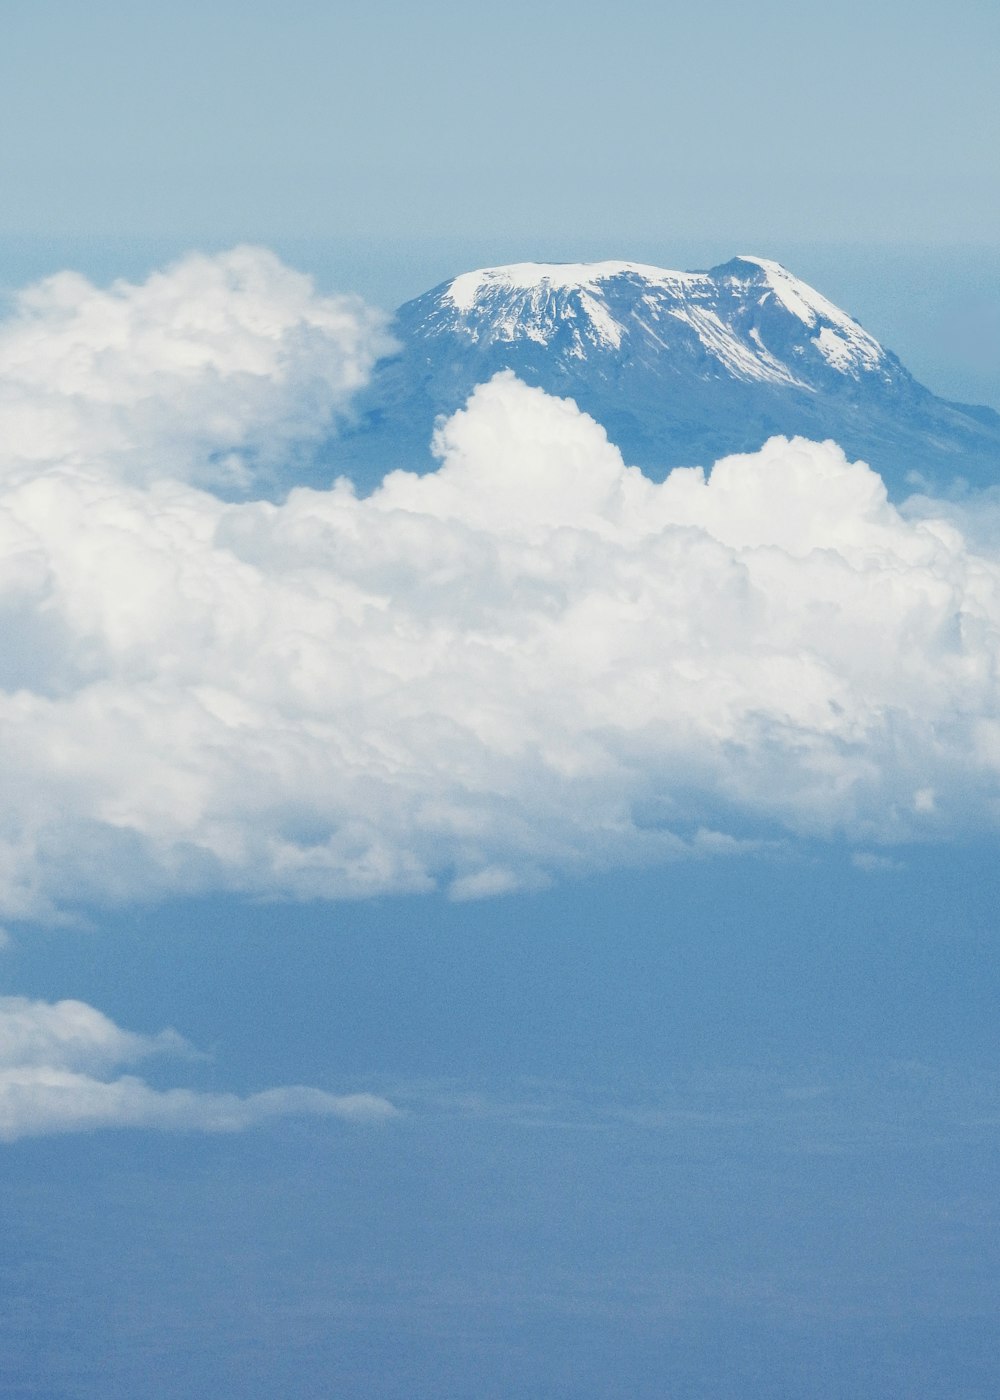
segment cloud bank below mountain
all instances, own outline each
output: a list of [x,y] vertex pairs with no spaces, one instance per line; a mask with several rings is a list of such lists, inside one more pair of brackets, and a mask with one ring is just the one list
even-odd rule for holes
[[278,464],[328,432],[385,342],[379,319],[355,302],[321,298],[268,254],[244,250],[218,259],[193,258],[137,287],[100,292],[66,276],[27,292],[0,337],[0,757],[7,780],[0,798],[0,909],[6,917],[48,917],[72,905],[212,889],[291,897],[350,897],[447,887],[455,897],[483,897],[606,865],[709,855],[797,836],[842,838],[865,847],[993,829],[1000,812],[1000,553],[986,542],[973,546],[959,508],[926,501],[905,514],[889,504],[880,478],[831,444],[773,438],[761,451],[652,482],[624,463],[600,426],[573,405],[499,374],[436,432],[440,470],[423,478],[396,470],[363,501],[344,480],[325,490],[294,488],[283,501],[222,499],[262,463]]

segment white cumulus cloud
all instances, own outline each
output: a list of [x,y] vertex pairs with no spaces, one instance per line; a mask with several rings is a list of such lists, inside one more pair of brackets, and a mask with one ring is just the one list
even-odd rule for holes
[[166,475],[241,492],[270,479],[296,449],[326,433],[389,345],[382,316],[354,298],[317,296],[309,278],[290,269],[265,249],[242,247],[217,256],[191,255],[138,286],[121,280],[105,290],[72,273],[59,273],[21,292],[0,332],[0,431],[4,444],[4,476],[28,476],[57,464],[109,471],[130,480],[149,481]]
[[[500,374],[436,432],[440,469],[423,478],[396,470],[364,501],[342,480],[327,490],[295,488],[282,500],[227,500],[203,487],[226,453],[294,456],[299,434],[319,434],[369,361],[381,333],[359,308],[321,298],[269,256],[241,251],[221,260],[194,259],[140,287],[97,293],[72,279],[31,292],[0,340],[0,390],[35,427],[0,448],[0,917],[39,917],[78,903],[208,889],[326,898],[447,887],[458,899],[491,896],[599,865],[720,854],[792,835],[841,836],[866,849],[994,826],[1000,813],[1000,554],[983,536],[972,543],[959,508],[924,500],[908,515],[891,506],[878,476],[831,444],[775,438],[760,451],[652,482],[625,464],[600,427],[573,405]],[[36,325],[37,364],[26,339],[34,302],[63,301]],[[48,446],[38,426],[52,397],[65,407]],[[120,315],[114,352],[95,350],[114,307]],[[87,348],[70,354],[67,325]],[[207,307],[187,288],[207,285]]]
[[152,1055],[190,1053],[183,1039],[170,1031],[149,1038],[124,1031],[93,1007],[73,999],[50,1003],[9,996],[0,998],[0,1140],[10,1142],[24,1137],[111,1127],[133,1127],[212,1132],[238,1131],[288,1114],[330,1116],[357,1122],[377,1122],[396,1116],[396,1109],[386,1099],[370,1094],[335,1095],[302,1086],[276,1088],[245,1097],[186,1089],[157,1090],[133,1074],[111,1077],[116,1069]]

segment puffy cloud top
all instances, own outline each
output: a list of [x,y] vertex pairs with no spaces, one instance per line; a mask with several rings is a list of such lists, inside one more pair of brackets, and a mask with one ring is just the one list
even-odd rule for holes
[[375,359],[390,347],[381,316],[354,298],[316,296],[310,279],[289,269],[266,250],[245,247],[214,257],[193,255],[141,285],[120,282],[102,290],[72,272],[55,275],[21,292],[0,335],[0,432],[4,441],[5,475],[26,473],[58,463],[108,470],[136,482],[171,476],[241,493],[270,478],[296,448],[325,433],[367,377]]
[[66,1000],[54,1004],[17,997],[0,997],[0,1065],[4,1070],[44,1066],[67,1070],[95,1070],[135,1061],[147,1055],[184,1051],[184,1041],[173,1032],[165,1032],[155,1037],[144,1037],[123,1031],[99,1011],[80,1001]]
[[995,824],[1000,760],[1000,564],[995,547],[971,544],[959,512],[927,502],[905,515],[889,504],[879,477],[831,444],[774,438],[759,452],[652,482],[624,464],[601,427],[574,406],[501,374],[437,431],[438,472],[422,478],[396,470],[364,501],[342,480],[327,490],[296,488],[283,500],[227,501],[199,487],[234,453],[277,461],[328,424],[381,342],[376,321],[356,305],[321,298],[269,256],[241,251],[221,259],[193,259],[139,287],[100,292],[67,277],[28,292],[0,338],[1,402],[22,426],[0,450],[0,756],[7,779],[0,801],[0,910],[34,917],[82,901],[211,888],[328,897],[448,887],[458,898],[493,894],[596,865],[726,851],[766,836],[839,834],[865,846]]

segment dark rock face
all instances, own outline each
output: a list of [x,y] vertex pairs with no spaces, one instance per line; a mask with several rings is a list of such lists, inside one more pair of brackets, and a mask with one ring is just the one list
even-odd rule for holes
[[937,399],[850,317],[775,262],[742,256],[704,273],[677,273],[635,264],[521,265],[466,274],[400,307],[394,327],[401,351],[379,364],[372,382],[359,401],[354,423],[330,449],[328,466],[353,477],[362,491],[371,489],[387,470],[400,466],[423,472],[434,465],[429,446],[435,419],[461,408],[473,387],[508,369],[527,383],[573,400],[602,424],[628,461],[658,480],[675,465],[708,465],[727,453],[755,450],[774,433],[836,440],[851,458],[863,458],[880,472],[897,499],[920,486],[947,492],[963,481],[978,487],[1000,481],[1000,414]]

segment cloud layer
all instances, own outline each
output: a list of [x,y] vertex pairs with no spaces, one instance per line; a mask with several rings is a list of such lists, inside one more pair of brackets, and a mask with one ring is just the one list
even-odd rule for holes
[[0,332],[0,422],[4,434],[4,475],[29,477],[56,464],[87,470],[112,470],[120,477],[146,483],[164,475],[240,495],[287,475],[289,462],[328,431],[368,376],[375,359],[390,347],[383,316],[353,297],[318,297],[309,278],[291,270],[266,250],[242,247],[214,257],[193,255],[140,285],[119,282],[104,290],[71,272],[55,275],[21,292]]
[[364,501],[343,481],[326,490],[293,489],[284,501],[222,499],[236,478],[251,486],[258,464],[294,461],[299,444],[324,435],[382,344],[378,320],[354,304],[321,298],[269,255],[245,250],[217,259],[195,258],[143,285],[100,292],[68,276],[25,293],[13,322],[0,330],[0,764],[0,913],[39,917],[82,902],[212,888],[329,898],[446,887],[458,898],[490,895],[603,864],[711,854],[789,835],[840,836],[867,847],[996,825],[1000,762],[1000,557],[988,543],[972,547],[954,507],[901,514],[888,503],[879,477],[829,444],[775,438],[759,452],[651,482],[624,464],[599,425],[565,402],[501,374],[437,431],[440,470],[425,478],[395,471]]
[[339,1096],[301,1086],[273,1089],[245,1097],[185,1089],[157,1090],[133,1074],[110,1078],[114,1070],[153,1055],[191,1053],[183,1040],[172,1031],[148,1038],[122,1030],[101,1013],[80,1001],[66,1000],[54,1004],[4,996],[0,1000],[0,1141],[13,1141],[25,1137],[109,1127],[134,1127],[213,1132],[239,1131],[288,1114],[330,1116],[357,1122],[379,1122],[397,1114],[388,1100],[369,1094]]

